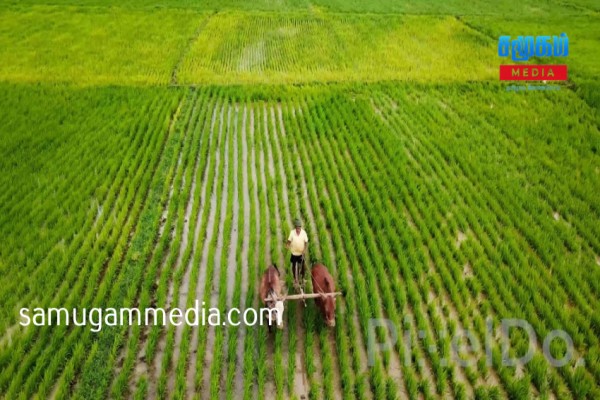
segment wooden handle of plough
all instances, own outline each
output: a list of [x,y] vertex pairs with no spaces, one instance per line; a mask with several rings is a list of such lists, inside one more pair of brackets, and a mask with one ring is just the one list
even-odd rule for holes
[[276,300],[283,300],[281,301],[289,300],[308,299],[321,297],[323,296],[328,297],[342,295],[342,292],[336,292],[332,293],[323,293],[325,294],[317,293],[299,294],[282,296],[281,298],[271,299],[270,297],[266,299],[263,300],[265,301]]

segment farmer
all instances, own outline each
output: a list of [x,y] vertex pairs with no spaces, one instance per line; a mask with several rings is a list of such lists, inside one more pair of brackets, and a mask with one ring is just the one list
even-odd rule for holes
[[297,281],[299,277],[294,276],[295,264],[298,264],[298,268],[301,274],[302,279],[304,279],[304,256],[306,252],[308,242],[308,238],[306,232],[302,227],[301,219],[296,219],[294,222],[295,228],[291,231],[287,240],[286,247],[291,251],[291,263],[293,276]]

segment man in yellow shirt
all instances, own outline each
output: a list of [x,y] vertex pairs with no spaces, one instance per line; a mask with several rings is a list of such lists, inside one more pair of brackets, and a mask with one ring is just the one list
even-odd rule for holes
[[[294,269],[295,264],[298,264],[298,268],[300,272],[302,279],[304,279],[304,255],[305,255],[308,243],[308,239],[306,231],[302,227],[302,222],[297,218],[294,222],[296,228],[291,231],[287,240],[287,248],[289,248],[291,255],[292,274],[294,274],[295,268]],[[298,281],[299,277],[293,276]]]

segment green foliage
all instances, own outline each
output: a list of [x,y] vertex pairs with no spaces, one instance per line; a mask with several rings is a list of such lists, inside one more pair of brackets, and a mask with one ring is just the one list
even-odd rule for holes
[[32,7],[26,11],[18,9],[3,9],[0,14],[0,80],[15,82],[57,82],[73,84],[80,86],[105,85],[165,85],[171,81],[171,76],[181,54],[185,49],[189,38],[206,15],[184,10],[155,10],[151,12],[141,12],[137,10],[47,7]]
[[[380,16],[366,15],[289,15],[224,13],[210,17],[201,34],[192,44],[181,65],[179,82],[191,84],[212,83],[291,83],[300,82],[393,80],[427,81],[488,80],[496,77],[497,56],[494,42],[454,18],[447,17]],[[414,68],[415,64],[426,65],[426,68]]]

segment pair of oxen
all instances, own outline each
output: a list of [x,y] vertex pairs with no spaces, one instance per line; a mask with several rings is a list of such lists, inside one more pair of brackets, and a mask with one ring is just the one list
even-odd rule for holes
[[[323,264],[317,263],[312,267],[311,272],[312,284],[314,293],[321,294],[315,300],[316,304],[322,315],[327,326],[331,327],[335,327],[335,295],[335,284],[333,279],[327,269]],[[259,292],[260,297],[268,309],[277,311],[281,317],[277,321],[275,313],[269,313],[269,326],[276,325],[280,329],[283,327],[282,320],[284,305],[283,287],[280,273],[276,265],[270,265],[262,276]]]

